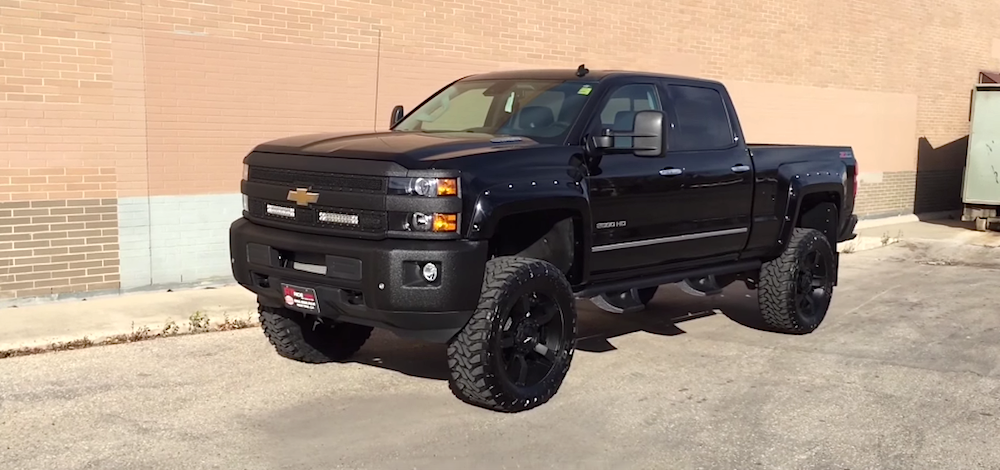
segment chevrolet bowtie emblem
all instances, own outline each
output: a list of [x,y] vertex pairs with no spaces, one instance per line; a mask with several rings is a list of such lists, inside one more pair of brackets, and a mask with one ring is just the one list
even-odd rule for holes
[[319,193],[310,192],[305,188],[298,188],[295,190],[290,190],[287,196],[287,200],[295,202],[298,206],[307,206],[312,203],[316,203],[318,200]]

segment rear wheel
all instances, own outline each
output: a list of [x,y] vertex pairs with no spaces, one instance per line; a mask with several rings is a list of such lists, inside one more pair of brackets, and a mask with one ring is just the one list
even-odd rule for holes
[[317,316],[299,313],[288,309],[259,306],[261,328],[279,355],[297,361],[309,363],[323,363],[348,359],[361,348],[370,336],[374,328],[348,323],[334,323],[328,320],[322,322]]
[[557,268],[546,261],[516,257],[500,257],[488,261],[479,305],[473,317],[448,345],[447,353],[451,376],[449,384],[454,395],[469,404],[502,412],[517,412],[531,409],[547,402],[556,394],[569,370],[577,331],[575,303],[569,284]]
[[805,334],[814,331],[824,319],[831,302],[836,268],[834,252],[829,240],[822,232],[814,229],[795,228],[786,249],[779,257],[762,265],[758,291],[760,312],[765,323],[777,331],[792,334]]

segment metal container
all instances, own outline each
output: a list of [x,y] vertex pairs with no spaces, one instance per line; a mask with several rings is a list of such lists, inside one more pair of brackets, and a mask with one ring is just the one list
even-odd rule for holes
[[976,220],[978,230],[986,230],[987,226],[997,222],[1000,206],[1000,84],[976,84],[973,95],[968,151],[963,181],[962,196],[964,205],[963,220]]

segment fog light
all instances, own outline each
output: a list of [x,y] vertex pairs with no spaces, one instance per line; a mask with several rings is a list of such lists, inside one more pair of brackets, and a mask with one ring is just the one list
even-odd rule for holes
[[266,212],[272,215],[291,218],[295,218],[295,209],[290,207],[279,206],[270,204],[266,204]]
[[326,212],[319,212],[319,220],[323,222],[346,225],[352,225],[354,226],[359,225],[359,216],[354,214],[349,214]]
[[249,203],[248,196],[245,194],[242,195],[243,211],[248,212],[249,212]]
[[438,277],[438,270],[437,266],[433,263],[426,263],[422,269],[422,274],[424,278],[427,282],[434,282]]

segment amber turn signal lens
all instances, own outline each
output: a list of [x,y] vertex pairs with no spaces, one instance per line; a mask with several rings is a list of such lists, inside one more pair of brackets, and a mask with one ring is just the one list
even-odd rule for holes
[[457,195],[458,190],[457,179],[451,178],[443,178],[437,180],[437,196],[453,196]]
[[457,214],[434,214],[433,231],[436,232],[457,232]]

